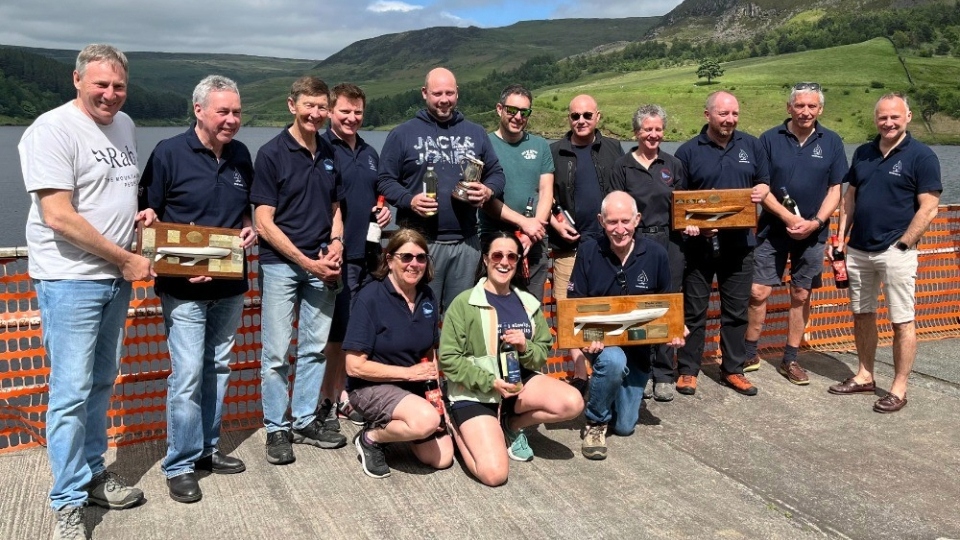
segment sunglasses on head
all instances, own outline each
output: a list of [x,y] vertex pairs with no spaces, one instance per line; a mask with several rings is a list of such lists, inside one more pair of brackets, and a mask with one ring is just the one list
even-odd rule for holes
[[794,90],[798,90],[799,91],[804,90],[821,91],[821,87],[819,83],[813,82],[799,82],[794,86]]
[[493,252],[489,254],[490,260],[494,263],[500,263],[505,257],[509,263],[513,264],[518,261],[519,257],[517,253],[510,252],[506,253],[501,252]]
[[420,253],[415,255],[411,253],[402,253],[399,252],[392,254],[392,257],[397,258],[404,264],[408,264],[415,259],[419,264],[424,264],[428,261],[428,257],[426,253]]
[[589,121],[593,119],[595,113],[590,111],[582,113],[574,112],[570,112],[569,116],[572,121],[578,121],[582,116],[585,120]]
[[510,117],[514,117],[518,112],[522,118],[528,118],[532,113],[532,108],[521,108],[514,106],[502,105],[502,110]]

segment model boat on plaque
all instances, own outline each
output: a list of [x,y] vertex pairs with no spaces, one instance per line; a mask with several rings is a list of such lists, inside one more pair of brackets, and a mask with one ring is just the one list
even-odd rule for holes
[[187,259],[178,261],[181,266],[194,266],[199,262],[209,259],[219,259],[231,254],[231,249],[227,248],[213,247],[161,247],[156,250],[157,254],[154,260],[156,262],[166,256]]
[[670,342],[676,337],[683,337],[683,299],[680,293],[659,294],[582,298],[557,300],[557,335],[559,348],[580,348],[594,341],[599,341],[608,346],[618,346],[639,345]]
[[752,189],[729,189],[727,190],[707,190],[677,191],[673,192],[673,230],[684,230],[688,225],[712,229],[752,228],[756,226],[757,218],[756,204],[751,201]]
[[145,228],[140,222],[137,231],[137,253],[153,261],[153,268],[158,276],[180,276],[184,277],[207,276],[216,278],[245,279],[245,253],[241,245],[240,230],[236,229],[156,222]]

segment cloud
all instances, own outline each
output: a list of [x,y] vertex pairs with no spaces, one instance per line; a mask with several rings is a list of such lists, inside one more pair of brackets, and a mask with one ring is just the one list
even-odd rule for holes
[[394,0],[380,0],[368,6],[366,10],[375,13],[401,12],[404,13],[423,9],[423,6],[416,5]]

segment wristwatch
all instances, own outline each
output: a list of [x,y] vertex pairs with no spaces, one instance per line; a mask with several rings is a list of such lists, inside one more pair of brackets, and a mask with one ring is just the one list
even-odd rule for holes
[[817,216],[814,216],[813,220],[817,222],[818,224],[818,229],[822,230],[825,226],[825,222]]
[[895,245],[897,249],[904,252],[908,250],[909,246],[905,243],[901,241],[898,241]]

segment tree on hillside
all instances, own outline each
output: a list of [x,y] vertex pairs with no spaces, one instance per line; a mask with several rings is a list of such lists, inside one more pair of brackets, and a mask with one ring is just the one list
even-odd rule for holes
[[701,61],[697,71],[698,78],[708,78],[708,84],[711,84],[713,78],[718,78],[723,75],[724,71],[716,60],[710,59],[705,59]]

